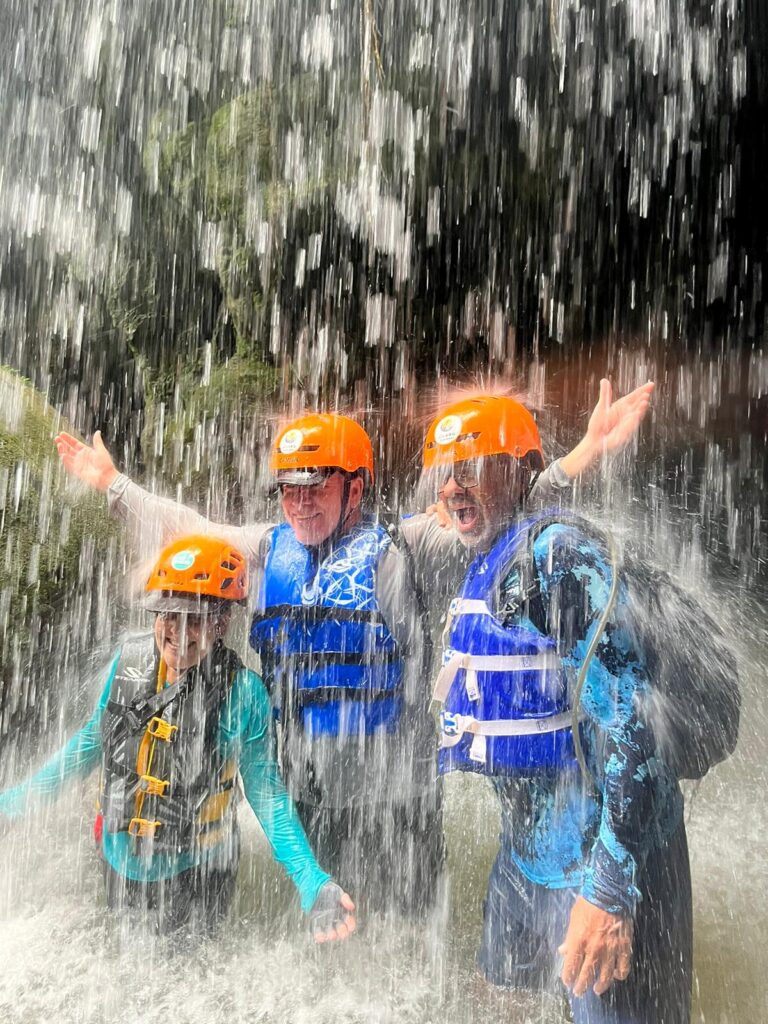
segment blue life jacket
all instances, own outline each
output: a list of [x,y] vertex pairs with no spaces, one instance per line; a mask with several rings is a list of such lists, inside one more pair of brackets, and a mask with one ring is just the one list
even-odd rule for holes
[[[447,643],[434,697],[443,703],[439,763],[441,774],[457,770],[507,776],[543,768],[576,767],[568,682],[553,639],[524,616],[516,616],[515,625],[504,625],[497,616],[497,603],[502,583],[512,574],[527,550],[529,530],[544,516],[540,515],[519,522],[497,540],[489,552],[477,556],[468,569],[459,597],[451,602],[445,634]],[[526,608],[526,595],[522,592],[518,607]]]
[[298,724],[308,735],[354,736],[396,732],[402,710],[402,654],[381,615],[375,592],[376,569],[391,540],[384,527],[365,521],[342,536],[337,544],[319,562],[317,550],[301,545],[288,523],[274,528],[265,568],[259,612],[254,616],[250,637],[251,645],[260,653],[274,701],[285,724]]

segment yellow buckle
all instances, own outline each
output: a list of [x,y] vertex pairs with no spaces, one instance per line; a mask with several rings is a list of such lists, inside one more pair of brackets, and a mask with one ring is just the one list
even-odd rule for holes
[[150,721],[147,730],[148,734],[152,737],[167,742],[171,740],[178,726],[170,724],[158,717],[153,717]]
[[169,780],[165,780],[145,774],[140,777],[140,791],[150,796],[157,796],[164,797],[167,788],[169,784]]
[[157,820],[153,821],[146,819],[135,817],[130,821],[128,828],[129,835],[138,838],[153,837],[157,829],[163,823]]

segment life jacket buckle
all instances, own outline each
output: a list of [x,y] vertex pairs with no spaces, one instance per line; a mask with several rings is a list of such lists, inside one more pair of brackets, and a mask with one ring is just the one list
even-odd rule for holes
[[147,795],[164,797],[166,789],[169,785],[169,780],[165,780],[145,774],[140,777],[140,790]]
[[148,734],[154,738],[166,742],[170,742],[178,728],[178,726],[169,723],[158,717],[153,717],[150,721],[147,730]]
[[157,820],[153,821],[146,819],[135,817],[131,819],[128,828],[128,834],[135,838],[141,838],[154,837],[157,828],[163,824]]

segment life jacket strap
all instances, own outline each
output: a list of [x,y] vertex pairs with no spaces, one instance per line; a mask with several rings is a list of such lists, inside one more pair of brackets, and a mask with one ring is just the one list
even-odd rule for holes
[[279,658],[295,667],[306,665],[311,668],[316,668],[325,665],[345,665],[359,666],[382,665],[397,663],[407,656],[407,649],[399,648],[397,650],[385,651],[370,650],[362,653],[321,650],[310,650],[291,653],[292,652],[281,653]]
[[321,686],[315,687],[298,688],[292,691],[292,698],[298,707],[320,704],[333,701],[349,701],[369,703],[384,700],[397,698],[401,693],[401,687],[385,688],[368,688],[337,686]]
[[284,603],[266,607],[264,610],[255,612],[253,616],[252,625],[257,625],[270,620],[290,620],[305,623],[321,623],[325,621],[332,621],[367,624],[372,626],[379,625],[385,625],[383,617],[378,610],[366,610],[335,605],[296,605]]
[[472,655],[461,652],[453,652],[438,674],[433,693],[433,700],[443,704],[459,671],[466,670],[468,678],[468,692],[471,699],[479,699],[479,694],[476,679],[476,672],[518,672],[553,671],[561,668],[561,659],[554,653],[544,653],[533,655]]
[[512,719],[489,721],[480,721],[471,716],[467,716],[445,712],[441,712],[441,747],[454,747],[466,733],[486,737],[502,737],[540,735],[571,728],[573,720],[572,712],[568,711],[555,715],[538,718]]

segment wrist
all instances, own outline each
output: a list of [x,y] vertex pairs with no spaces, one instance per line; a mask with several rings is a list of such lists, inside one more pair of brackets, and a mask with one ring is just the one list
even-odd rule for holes
[[591,465],[600,453],[601,449],[601,444],[590,441],[586,436],[566,455],[559,460],[560,467],[567,476],[572,479],[580,475]]
[[120,474],[118,470],[113,466],[106,470],[104,470],[100,475],[97,485],[97,489],[103,493],[106,493]]

